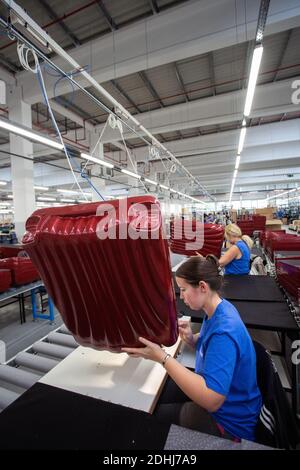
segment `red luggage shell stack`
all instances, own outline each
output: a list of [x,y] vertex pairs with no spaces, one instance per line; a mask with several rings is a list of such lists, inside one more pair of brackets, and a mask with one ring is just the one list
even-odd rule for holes
[[16,286],[26,284],[34,281],[40,279],[40,276],[36,268],[32,262],[29,258],[17,257],[12,257],[10,258],[0,259],[0,269],[7,269],[11,270],[12,280],[12,284]]
[[276,272],[278,280],[281,286],[297,300],[300,300],[300,259],[297,260],[295,259],[284,260],[278,259],[276,265]]
[[11,271],[8,269],[0,269],[0,292],[3,292],[9,289],[11,285],[12,281]]
[[258,215],[253,215],[253,221],[254,231],[265,231],[266,221],[266,216]]
[[199,239],[202,243],[202,248],[196,249],[191,249],[187,248],[187,245],[193,243],[196,239],[195,232],[196,228],[196,224],[194,221],[190,223],[190,229],[182,224],[172,222],[170,226],[171,235],[170,239],[171,241],[170,248],[173,253],[189,256],[193,256],[197,252],[205,256],[209,254],[214,254],[218,259],[221,255],[221,251],[224,239],[224,227],[216,224],[202,224],[201,231],[203,231]]
[[273,255],[274,251],[280,251],[278,250],[287,251],[295,251],[300,250],[300,238],[295,234],[287,234],[283,232],[281,233],[271,232],[268,236],[265,241],[265,248],[267,252],[271,259],[273,259]]
[[253,236],[254,227],[254,224],[252,219],[244,220],[239,220],[238,218],[237,223],[237,224],[241,230],[243,235]]
[[[142,196],[119,200],[110,201],[107,209],[108,202],[90,203],[65,207],[43,209],[35,211],[26,223],[26,232],[23,238],[23,245],[38,269],[47,290],[68,328],[80,344],[98,349],[107,349],[119,352],[121,347],[142,347],[137,337],[142,336],[154,342],[168,346],[175,343],[178,335],[175,296],[172,280],[167,240],[163,237],[159,202],[153,196]],[[118,236],[132,224],[139,224],[143,233],[149,239],[122,239]],[[116,229],[117,235],[116,239],[101,239],[97,236],[99,224],[108,229]],[[150,238],[150,221],[155,230],[156,238]],[[123,210],[124,204],[131,208],[130,214]]]
[[272,235],[274,233],[286,234],[284,229],[279,229],[281,230],[273,230],[275,231],[268,230],[260,233],[260,243],[265,250],[266,247],[267,242],[268,244],[268,240]]

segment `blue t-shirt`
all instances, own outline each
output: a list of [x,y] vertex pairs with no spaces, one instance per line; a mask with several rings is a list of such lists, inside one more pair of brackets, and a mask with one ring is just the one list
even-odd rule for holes
[[221,424],[227,432],[236,437],[251,440],[255,440],[255,428],[262,404],[261,395],[257,385],[256,370],[256,354],[251,338],[235,307],[224,298],[210,319],[206,315],[201,328],[199,338],[196,345],[196,357],[195,372],[203,377],[208,388],[227,397],[222,405],[216,412],[211,413],[217,423]]
[[240,240],[235,244],[239,249],[242,255],[243,256],[239,259],[235,259],[233,260],[225,266],[225,274],[233,274],[237,275],[242,274],[249,274],[250,268],[250,250],[248,246],[244,241]]

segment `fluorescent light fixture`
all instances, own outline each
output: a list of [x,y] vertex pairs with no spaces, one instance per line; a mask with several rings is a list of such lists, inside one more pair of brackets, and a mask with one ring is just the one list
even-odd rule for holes
[[63,189],[58,188],[57,191],[58,192],[70,194],[78,194],[78,191],[75,190]]
[[300,188],[293,188],[293,189],[286,191],[283,192],[278,194],[278,193],[272,196],[268,196],[266,199],[278,198],[285,194],[287,194],[298,190]]
[[169,190],[169,187],[168,187],[164,185],[160,184],[160,186],[162,189]]
[[62,202],[71,203],[73,203],[76,201],[73,199],[63,198],[59,200]]
[[246,119],[244,118],[242,122],[242,125],[243,127],[246,126]]
[[56,201],[56,199],[51,197],[41,197],[43,196],[36,198],[40,201]]
[[245,104],[244,111],[244,116],[249,116],[251,110],[254,94],[256,84],[260,65],[263,52],[263,47],[264,46],[260,45],[254,49],[251,66],[248,84]]
[[236,152],[240,155],[243,149],[244,145],[245,138],[247,129],[248,128],[244,127],[241,130],[240,135],[238,147],[238,152]]
[[235,179],[236,178],[238,170],[236,169],[234,170],[233,179]]
[[100,159],[94,157],[88,154],[82,153],[81,152],[81,156],[82,158],[97,164],[99,164],[108,168],[114,168],[114,165],[110,163]]
[[6,198],[13,199],[13,195],[10,194],[6,196],[8,197]]
[[53,140],[43,136],[33,131],[29,130],[5,120],[1,119],[0,120],[0,128],[2,128],[7,130],[12,133],[46,145],[53,148],[60,150],[61,150],[65,147],[62,144]]
[[150,179],[146,178],[145,177],[145,182],[146,182],[153,185],[157,185],[158,183]]
[[0,186],[6,186],[7,184],[7,182],[1,181],[0,182]]
[[128,175],[133,177],[137,179],[140,179],[141,177],[141,176],[137,174],[125,169],[121,169],[121,172]]
[[35,191],[36,190],[47,191],[49,190],[49,187],[41,186],[34,186]]
[[237,155],[235,165],[235,170],[238,170],[240,163],[240,155]]
[[170,188],[170,192],[175,193],[176,193],[178,192],[174,189]]

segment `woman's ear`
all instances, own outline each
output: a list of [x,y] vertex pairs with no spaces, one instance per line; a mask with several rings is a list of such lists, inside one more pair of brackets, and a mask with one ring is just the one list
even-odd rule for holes
[[205,281],[200,281],[199,283],[199,287],[201,291],[202,293],[203,291],[203,293],[207,291],[207,283],[206,285]]

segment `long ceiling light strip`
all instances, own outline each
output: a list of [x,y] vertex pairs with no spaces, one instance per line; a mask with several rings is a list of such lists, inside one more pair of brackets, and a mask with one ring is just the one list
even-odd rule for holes
[[290,190],[288,190],[283,192],[272,196],[269,196],[265,199],[270,200],[268,199],[278,198],[285,194],[286,194],[297,191],[298,189],[299,188],[294,188]]
[[25,138],[35,141],[56,149],[59,150],[63,150],[63,145],[60,143],[48,138],[28,129],[26,129],[21,126],[6,120],[0,118],[0,127],[12,133]]
[[258,74],[261,62],[263,51],[263,47],[260,43],[260,45],[256,46],[254,50],[252,60],[249,78],[248,84],[245,104],[244,111],[244,116],[248,117],[250,113],[252,106],[254,95]]
[[240,130],[240,135],[238,147],[238,151],[237,152],[239,156],[243,150],[244,146],[245,139],[246,135],[246,131],[247,131],[246,127],[242,127],[241,132]]
[[261,62],[263,51],[263,47],[261,43],[254,48],[252,59],[249,77],[246,96],[245,104],[244,108],[243,117],[242,127],[240,133],[239,141],[234,173],[232,183],[229,199],[229,206],[232,199],[235,182],[238,170],[240,163],[240,159],[244,146],[245,139],[247,130],[245,117],[249,116],[251,111],[257,80],[259,70]]
[[99,164],[106,167],[111,169],[114,168],[114,165],[110,163],[103,160],[97,158],[85,153],[81,153],[81,156],[82,158],[97,164]]
[[[114,98],[78,63],[57,44],[46,31],[45,31],[16,3],[12,0],[2,0],[9,10],[13,11],[18,18],[30,28],[29,33],[35,32],[35,38],[40,38],[42,43],[46,42],[52,50],[69,63],[72,67],[83,75],[89,83],[103,95],[114,107],[120,113],[125,116],[125,120],[120,118],[114,111],[113,114],[125,124],[127,128],[134,132],[137,136],[151,146],[153,142],[171,157],[174,162],[183,169],[186,174],[201,188],[202,192],[213,200],[213,198],[198,180],[198,179],[194,177],[174,155],[169,151],[133,116]],[[104,109],[103,104],[71,77],[65,73],[57,66],[50,61],[48,57],[41,53],[33,44],[29,44],[41,57],[53,66],[57,70],[64,75],[81,90],[88,95]],[[135,129],[128,125],[126,119],[132,121],[139,129],[147,135],[151,142],[146,141]],[[30,43],[20,33],[11,26],[10,26],[14,34],[25,42]],[[110,110],[106,107],[106,112],[113,112]]]

